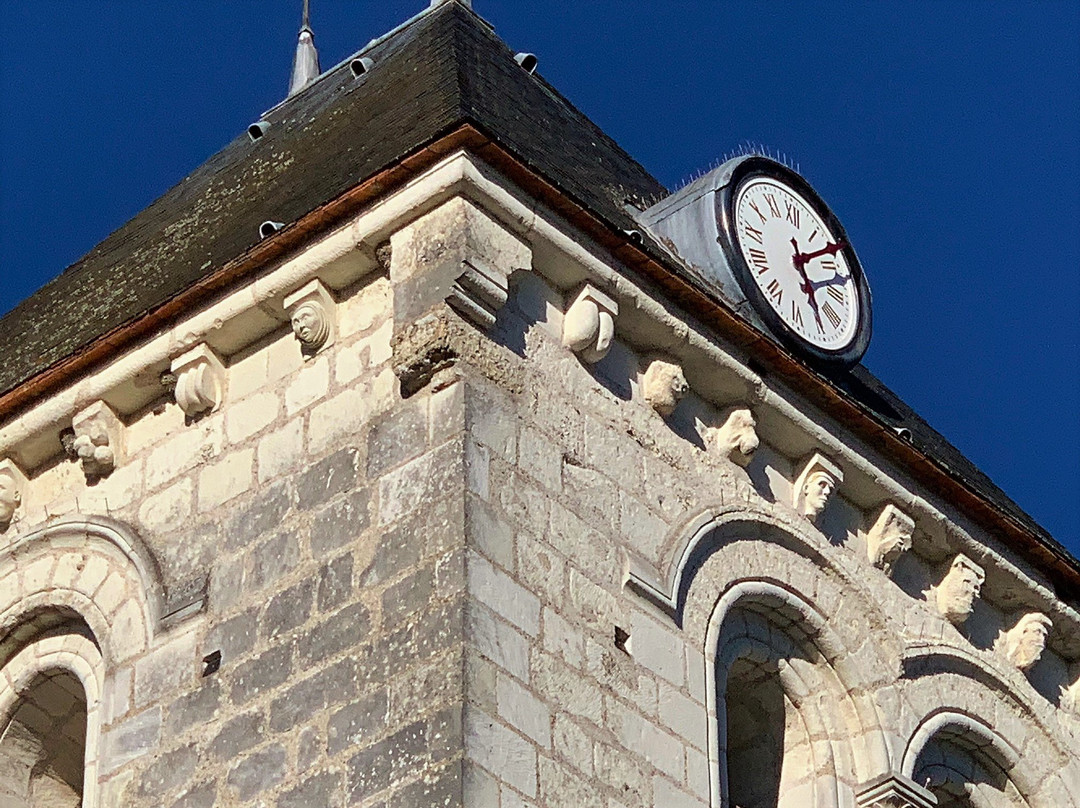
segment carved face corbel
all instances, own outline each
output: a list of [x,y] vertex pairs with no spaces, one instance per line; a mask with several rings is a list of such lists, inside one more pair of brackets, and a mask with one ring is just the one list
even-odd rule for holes
[[657,413],[664,417],[669,416],[689,390],[689,385],[680,365],[656,358],[650,364],[643,378],[642,386],[644,398]]
[[716,432],[714,442],[719,453],[739,465],[746,467],[760,444],[756,429],[756,422],[750,409],[743,407],[734,407],[725,412],[722,425]]
[[1047,615],[1036,612],[1023,615],[1012,629],[1007,632],[1005,638],[1005,657],[1020,670],[1025,671],[1029,669],[1037,662],[1045,648],[1048,635],[1053,623]]
[[894,563],[902,554],[910,549],[915,523],[913,518],[892,504],[886,504],[867,535],[867,549],[870,561],[876,567],[889,573]]
[[580,290],[564,316],[562,343],[578,354],[584,362],[592,364],[600,361],[609,352],[614,334],[614,322],[618,312],[618,305],[614,300],[591,284],[585,284]]
[[954,624],[962,624],[971,614],[985,578],[985,573],[983,568],[961,553],[953,561],[948,572],[942,580],[937,589],[936,596],[937,607],[942,616]]
[[811,522],[816,522],[825,508],[828,502],[843,480],[843,473],[839,466],[825,456],[815,453],[806,465],[796,481],[793,492],[793,505],[797,511]]
[[123,424],[112,409],[104,401],[97,401],[74,416],[72,426],[75,436],[73,448],[87,477],[91,480],[108,475],[117,465],[122,454]]
[[300,343],[303,354],[308,357],[333,344],[336,334],[336,303],[322,282],[316,279],[284,298],[284,306],[289,318],[294,335]]
[[0,462],[0,530],[6,529],[12,520],[16,511],[21,504],[23,492],[27,482],[26,477],[15,463],[9,459],[5,459]]
[[176,401],[187,416],[194,416],[203,412],[216,410],[222,403],[225,388],[226,372],[222,363],[211,349],[205,343],[201,344],[171,362],[171,371],[176,379],[174,394]]

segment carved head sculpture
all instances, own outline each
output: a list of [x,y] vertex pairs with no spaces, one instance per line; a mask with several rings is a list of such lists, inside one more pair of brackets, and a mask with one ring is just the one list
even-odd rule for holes
[[972,612],[975,600],[978,596],[985,578],[983,569],[961,553],[955,558],[948,572],[937,589],[936,598],[939,612],[948,620],[955,624],[963,623]]
[[830,498],[843,481],[843,471],[839,466],[823,454],[815,453],[811,458],[795,481],[793,488],[793,505],[797,512],[810,521],[815,522],[825,509]]
[[11,521],[17,508],[21,504],[22,496],[20,481],[15,470],[6,463],[0,466],[0,527],[7,526]]
[[297,338],[305,347],[316,350],[326,342],[330,333],[329,323],[324,309],[316,300],[309,300],[300,304],[292,311],[290,319],[293,331]]
[[871,530],[867,535],[867,547],[870,560],[875,566],[888,572],[897,559],[910,548],[915,524],[912,518],[891,504],[887,504],[883,509]]
[[666,417],[672,413],[689,390],[689,385],[680,365],[662,360],[654,360],[648,367],[643,380],[643,393],[646,400],[659,414]]
[[838,481],[832,474],[827,471],[820,469],[812,472],[808,475],[803,485],[802,493],[802,514],[814,520],[825,508],[830,497],[837,487]]
[[1053,622],[1044,614],[1035,612],[1024,615],[1006,635],[1005,646],[1006,657],[1020,670],[1027,670],[1037,662],[1045,648],[1047,637]]
[[718,432],[716,441],[720,452],[728,458],[740,463],[749,459],[758,448],[760,441],[755,430],[756,422],[751,411],[746,408],[734,408],[728,415],[723,425]]

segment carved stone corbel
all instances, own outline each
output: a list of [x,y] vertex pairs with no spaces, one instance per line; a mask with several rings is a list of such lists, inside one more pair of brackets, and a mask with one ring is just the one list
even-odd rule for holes
[[289,317],[294,335],[300,343],[303,354],[308,357],[333,344],[336,334],[336,303],[321,281],[314,279],[284,298],[284,307]]
[[1027,671],[1037,662],[1045,648],[1048,635],[1053,621],[1044,613],[1034,612],[1023,615],[1017,622],[1015,626],[1005,634],[1004,653],[1009,662],[1022,671]]
[[498,270],[476,255],[463,259],[461,266],[462,272],[455,280],[446,302],[457,312],[486,330],[494,326],[498,312],[506,302],[508,297],[508,280],[505,272]]
[[6,529],[12,520],[16,511],[21,504],[23,492],[27,483],[27,479],[19,467],[11,459],[2,459],[0,463],[0,530]]
[[928,790],[920,786],[909,778],[897,772],[893,772],[876,779],[860,789],[856,795],[857,805],[861,808],[934,808],[938,803],[936,797]]
[[954,559],[949,570],[937,588],[936,595],[936,602],[939,613],[950,622],[956,625],[963,624],[973,611],[975,600],[979,595],[985,576],[983,568],[964,555],[959,553]]
[[738,406],[727,410],[721,427],[716,430],[714,442],[719,453],[744,468],[749,462],[760,443],[756,430],[756,422],[750,409]]
[[562,342],[577,354],[584,362],[592,364],[600,361],[608,353],[614,337],[614,323],[618,313],[618,305],[614,300],[591,284],[586,283],[580,290],[567,310],[564,318]]
[[690,388],[680,365],[660,359],[654,359],[649,365],[643,377],[642,389],[644,398],[657,413],[664,417],[670,416]]
[[226,371],[221,361],[206,344],[203,343],[172,361],[170,369],[176,380],[174,395],[177,402],[186,415],[193,416],[203,412],[216,410],[223,402],[226,378]]
[[97,401],[78,413],[73,418],[72,426],[75,436],[72,448],[80,461],[87,478],[91,480],[108,475],[121,460],[123,448],[123,424],[112,409],[104,401]]
[[826,507],[829,500],[843,481],[843,473],[840,467],[830,459],[819,453],[814,453],[796,480],[793,490],[793,506],[803,516],[811,522],[816,522]]
[[884,506],[866,537],[868,557],[871,563],[888,574],[896,560],[905,552],[910,550],[915,523],[912,517],[890,503]]
[[464,319],[486,330],[494,326],[499,311],[507,301],[510,276],[516,271],[532,268],[531,246],[471,201],[459,197],[451,199],[391,235],[390,278],[394,289],[395,332],[405,329],[443,302]]

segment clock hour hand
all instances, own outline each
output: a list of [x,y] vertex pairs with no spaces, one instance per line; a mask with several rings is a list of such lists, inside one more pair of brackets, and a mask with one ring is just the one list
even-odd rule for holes
[[793,237],[792,242],[795,247],[795,253],[793,260],[796,266],[800,269],[813,259],[825,255],[833,256],[845,246],[842,241],[834,243],[828,244],[824,247],[811,253],[800,253],[798,249],[796,240]]

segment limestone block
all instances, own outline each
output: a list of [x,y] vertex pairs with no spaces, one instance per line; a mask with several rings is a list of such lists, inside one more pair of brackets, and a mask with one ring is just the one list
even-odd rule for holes
[[1037,662],[1045,648],[1047,637],[1053,621],[1043,613],[1034,612],[1023,615],[1012,629],[1005,634],[1004,653],[1009,662],[1022,671],[1027,671]]
[[568,308],[564,317],[562,341],[564,345],[577,353],[582,360],[591,364],[600,361],[609,351],[614,335],[614,323],[618,313],[618,305],[614,300],[591,284],[586,283],[579,291]]
[[96,479],[108,475],[123,458],[123,424],[112,409],[103,401],[97,401],[74,416],[72,425],[75,435],[73,449],[81,462],[83,470],[88,479]]
[[1070,710],[1079,717],[1080,715],[1080,677],[1074,683],[1065,690],[1062,700],[1062,706]]
[[825,509],[830,498],[843,481],[843,473],[840,467],[830,459],[816,452],[810,459],[797,479],[793,491],[793,506],[799,513],[812,522],[816,522]]
[[2,459],[0,463],[0,530],[5,529],[10,523],[17,509],[22,504],[22,498],[27,482],[26,477],[15,463],[9,459]]
[[294,335],[300,343],[303,356],[309,357],[333,344],[336,336],[336,303],[321,281],[314,279],[284,298],[284,307],[289,317]]
[[749,463],[760,442],[755,430],[756,422],[750,409],[743,407],[735,407],[727,410],[723,417],[722,426],[715,431],[714,444],[721,455],[744,467]]
[[226,371],[221,361],[205,343],[201,343],[193,349],[173,360],[170,369],[176,378],[174,394],[176,401],[187,416],[194,416],[205,411],[213,411],[219,408],[224,398],[226,378]]
[[938,586],[935,597],[938,610],[947,620],[958,625],[963,623],[973,611],[974,601],[978,596],[985,578],[985,572],[980,566],[961,553],[955,557],[947,573]]
[[515,270],[531,268],[532,256],[528,245],[468,200],[455,197],[391,236],[391,281],[396,290],[393,299],[395,321],[400,325],[410,323],[444,300],[463,317],[486,330],[494,324],[498,310],[505,304],[508,293],[508,278]]
[[689,390],[689,385],[681,367],[677,364],[660,359],[656,359],[651,362],[643,378],[643,392],[645,400],[662,416],[666,417],[674,411],[679,402]]
[[867,535],[867,553],[872,564],[888,573],[899,556],[910,549],[915,522],[913,518],[890,503],[884,506]]

